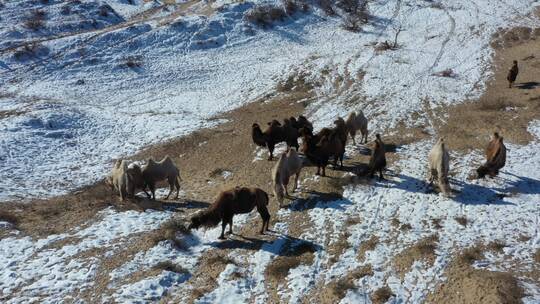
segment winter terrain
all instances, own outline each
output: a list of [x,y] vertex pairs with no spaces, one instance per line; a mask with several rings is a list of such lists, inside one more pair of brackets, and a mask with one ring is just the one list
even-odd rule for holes
[[[451,153],[452,184],[456,194],[451,199],[427,190],[425,158],[437,137],[425,113],[433,109],[457,104],[481,96],[492,73],[492,37],[499,29],[520,26],[539,28],[540,20],[532,13],[540,0],[480,0],[476,1],[378,0],[369,2],[370,19],[358,32],[343,29],[343,13],[331,17],[311,0],[308,11],[299,11],[264,28],[246,20],[246,13],[261,4],[281,6],[282,1],[177,1],[169,6],[157,1],[30,1],[0,1],[0,201],[21,202],[66,194],[104,179],[115,159],[131,156],[141,149],[223,123],[217,115],[278,94],[275,89],[286,82],[314,84],[315,101],[304,112],[320,128],[331,125],[336,116],[345,116],[352,108],[361,109],[370,120],[371,133],[384,132],[404,124],[409,127],[425,125],[433,137],[399,147],[388,181],[344,185],[342,199],[320,201],[308,208],[303,200],[292,201],[290,208],[277,210],[272,234],[254,252],[234,247],[221,253],[229,260],[216,279],[215,288],[195,299],[196,303],[233,303],[300,302],[319,288],[369,264],[373,272],[354,280],[340,301],[344,303],[372,303],[371,293],[386,285],[394,292],[387,303],[421,303],[441,283],[457,249],[504,239],[506,245],[500,253],[489,252],[472,267],[494,271],[513,271],[525,292],[523,303],[540,303],[540,282],[525,273],[539,271],[535,256],[540,244],[540,120],[532,121],[525,127],[534,139],[526,145],[507,144],[510,160],[497,179],[468,180],[471,168],[482,161],[483,151]],[[0,240],[0,301],[8,303],[41,303],[78,302],[77,295],[101,286],[109,291],[98,302],[177,302],[197,287],[191,280],[204,253],[219,249],[219,228],[196,231],[181,238],[186,250],[180,250],[165,240],[135,254],[103,277],[97,271],[101,262],[142,234],[155,230],[175,215],[173,211],[118,211],[108,207],[79,228],[41,238],[29,237],[0,221],[9,233]],[[289,247],[308,241],[314,249],[311,262],[291,267],[272,295],[267,285],[267,267]],[[415,261],[403,274],[395,269],[394,257],[436,231],[438,236],[433,262]],[[312,227],[292,236],[294,222],[300,211]],[[166,261],[182,267],[182,271],[155,271],[154,265]],[[337,259],[325,248],[344,240],[347,245]],[[260,220],[257,213],[235,217],[235,226]],[[375,236],[379,242],[357,258],[363,244]],[[378,45],[396,39],[398,48],[380,52]],[[320,180],[305,172],[300,189]],[[253,162],[265,162],[265,150],[255,150]],[[395,219],[411,227],[396,232]],[[349,157],[359,152],[351,142],[346,150]],[[470,220],[465,226],[454,219],[462,216]],[[27,21],[42,18],[42,25]],[[525,242],[517,239],[521,235],[529,237]],[[224,180],[233,173],[224,170]],[[440,77],[446,71],[452,77]]]

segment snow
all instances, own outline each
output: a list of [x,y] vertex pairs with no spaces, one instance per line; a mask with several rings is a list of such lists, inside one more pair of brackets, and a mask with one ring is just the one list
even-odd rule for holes
[[[378,117],[369,123],[373,134],[404,122],[409,125],[426,124],[426,118],[410,119],[413,114],[480,96],[489,77],[493,51],[489,46],[490,37],[498,28],[518,25],[539,26],[539,21],[527,15],[539,1],[469,1],[461,0],[437,2],[388,0],[371,2],[370,9],[375,18],[358,33],[344,31],[338,17],[328,17],[316,8],[305,14],[299,13],[264,30],[246,22],[243,14],[256,3],[273,3],[277,1],[215,1],[211,16],[191,14],[179,16],[162,9],[146,20],[139,16],[158,2],[84,1],[72,8],[78,13],[65,17],[60,0],[46,6],[34,1],[5,2],[0,12],[0,113],[9,113],[0,117],[0,201],[18,200],[59,195],[102,179],[116,158],[128,157],[145,147],[223,123],[214,116],[274,93],[278,83],[301,76],[314,85],[317,97],[305,111],[317,128],[331,125],[336,116],[361,108],[367,117]],[[313,228],[296,237],[318,245],[312,264],[291,269],[277,290],[280,300],[297,303],[321,281],[327,283],[360,266],[371,265],[375,273],[354,282],[357,289],[349,290],[341,303],[370,303],[369,294],[387,284],[395,294],[395,302],[420,302],[442,280],[445,269],[457,249],[497,240],[505,241],[504,255],[491,253],[474,266],[492,270],[530,270],[534,268],[533,253],[540,247],[539,170],[530,167],[540,164],[540,121],[534,121],[527,130],[537,138],[526,146],[508,145],[508,163],[496,179],[468,180],[467,176],[481,161],[483,152],[451,153],[452,186],[457,192],[452,198],[429,192],[425,184],[427,154],[435,141],[429,139],[398,148],[399,159],[387,181],[347,186],[341,200],[318,202],[305,212]],[[81,255],[92,250],[104,250],[109,257],[133,235],[153,230],[173,215],[169,212],[118,212],[107,208],[89,223],[70,232],[38,239],[12,234],[0,240],[0,300],[8,303],[31,302],[61,302],[69,299],[74,291],[92,288],[101,260],[96,256],[85,258]],[[206,251],[216,249],[220,226],[181,237],[189,249],[180,251],[164,241],[138,254],[108,274],[115,293],[105,300],[122,302],[157,301],[167,294],[185,295],[195,287],[187,282],[199,265],[199,259]],[[246,257],[245,263],[228,264],[217,279],[218,287],[198,300],[202,303],[269,302],[264,270],[288,245],[291,209],[280,209],[273,219],[277,218],[270,241],[246,255],[242,249],[232,249],[230,255]],[[440,236],[433,266],[417,260],[402,281],[392,266],[392,258],[434,231]],[[190,273],[175,273],[167,271],[131,283],[123,280],[136,272],[148,270],[164,260],[183,267]],[[34,32],[23,26],[26,14],[37,7],[47,11],[47,26]],[[326,247],[337,242],[335,231],[348,231],[348,247],[332,265]],[[9,48],[31,41],[41,41],[36,55],[17,58]],[[519,277],[528,294],[525,303],[538,303],[540,287]],[[359,247],[374,234],[380,242],[360,260],[356,257]],[[378,52],[372,46],[385,40],[392,41],[399,28],[398,49]],[[235,228],[255,219],[259,220],[257,213],[235,217]],[[399,232],[390,224],[394,218],[411,225],[411,230]],[[110,5],[117,13],[96,18],[101,3]],[[253,162],[267,159],[267,149],[255,149]],[[470,221],[465,228],[454,220],[461,215]],[[442,77],[435,74],[451,68],[454,77]],[[430,220],[440,217],[442,228],[435,230]],[[346,226],[349,217],[360,217],[360,223]],[[519,242],[517,235],[531,236],[529,241]],[[358,153],[358,147],[348,146],[347,153]],[[276,156],[285,149],[283,144],[276,148]],[[223,171],[224,180],[232,173]],[[168,191],[160,188],[159,196]]]
[[[105,209],[98,214],[98,221],[85,228],[77,229],[71,233],[56,235],[51,235],[43,239],[34,240],[28,236],[20,238],[8,237],[0,240],[0,289],[3,301],[10,303],[28,302],[35,297],[45,297],[46,302],[58,302],[67,297],[75,290],[85,290],[93,284],[98,266],[96,257],[85,259],[80,255],[95,249],[114,248],[131,235],[145,231],[153,230],[170,217],[170,213],[153,211],[143,212],[128,211],[119,213],[109,209]],[[53,244],[67,240],[67,243],[57,248]]]
[[[120,20],[126,20],[154,4],[102,1],[116,9],[95,28],[84,30],[72,29],[65,25],[59,2],[46,5],[22,0],[27,9],[15,9],[21,2],[5,4],[0,17],[12,26],[1,27],[0,34],[8,38],[15,30],[22,34],[4,40],[15,44],[41,36],[45,54],[19,61],[9,52],[0,53],[0,78],[5,85],[0,110],[15,110],[20,113],[0,119],[0,159],[9,165],[0,168],[0,178],[4,181],[0,199],[8,200],[59,195],[101,179],[109,170],[114,159],[125,157],[149,145],[185,135],[201,128],[211,127],[221,122],[210,118],[274,92],[278,83],[298,73],[307,75],[307,80],[320,85],[315,87],[319,97],[307,110],[316,124],[350,111],[347,103],[353,99],[369,118],[377,115],[379,123],[392,127],[424,107],[458,102],[481,94],[492,52],[488,45],[490,35],[499,27],[514,25],[538,25],[538,21],[525,17],[514,19],[514,11],[530,11],[536,1],[515,1],[511,3],[483,1],[455,1],[438,8],[425,1],[377,1],[369,5],[375,19],[358,34],[341,29],[339,18],[329,18],[316,8],[306,14],[299,13],[269,29],[261,29],[244,20],[244,13],[261,0],[242,3],[219,2],[212,5],[217,11],[208,17],[188,14],[179,18],[170,11],[123,25]],[[34,32],[22,26],[27,10],[39,7],[47,12],[46,30]],[[371,44],[394,38],[394,28],[401,26],[397,50],[376,53]],[[90,20],[98,15],[95,1],[83,1],[77,9],[87,8],[79,19]],[[438,77],[431,74],[451,67],[457,76],[453,78]],[[128,60],[141,66],[126,67]],[[383,126],[376,122],[372,129],[381,130]],[[340,79],[347,80],[336,86]]]

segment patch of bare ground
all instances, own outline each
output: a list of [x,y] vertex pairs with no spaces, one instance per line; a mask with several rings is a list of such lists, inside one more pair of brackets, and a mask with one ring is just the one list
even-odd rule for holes
[[432,235],[418,241],[418,242],[402,251],[402,252],[395,256],[393,260],[393,264],[394,268],[400,276],[402,280],[406,273],[410,271],[411,267],[415,261],[426,261],[429,265],[433,265],[436,257],[435,251],[437,247],[438,235]]
[[265,272],[266,284],[268,287],[269,294],[274,301],[280,299],[277,292],[280,285],[286,282],[286,278],[290,270],[296,268],[301,265],[310,265],[313,263],[314,253],[319,249],[312,243],[300,240],[292,240],[294,241],[289,241],[283,246],[283,250],[279,254],[266,268]]
[[[497,131],[504,137],[505,141],[517,144],[526,144],[533,139],[526,129],[530,121],[540,119],[540,85],[538,77],[540,73],[540,56],[534,50],[540,49],[540,29],[515,28],[499,32],[494,39],[496,44],[499,38],[508,41],[497,47],[493,63],[494,75],[486,85],[485,93],[477,100],[453,106],[442,108],[437,111],[439,119],[435,118],[433,122],[438,134],[444,137],[451,150],[467,151],[473,149],[484,149],[492,134]],[[513,60],[517,60],[519,65],[519,74],[513,88],[508,88],[506,77]]]
[[534,254],[534,260],[536,263],[540,263],[540,248],[537,248],[535,253]]
[[318,298],[316,300],[317,303],[325,304],[338,303],[342,299],[343,299],[349,290],[354,290],[357,288],[356,283],[358,280],[364,277],[373,275],[373,271],[372,266],[370,264],[363,266],[359,267],[349,272],[342,277],[329,283],[322,287],[322,288],[318,294]]
[[238,264],[226,255],[228,253],[215,250],[211,250],[204,253],[199,260],[198,264],[205,267],[198,267],[196,271],[188,282],[194,287],[188,298],[181,299],[184,302],[192,304],[198,299],[215,289],[217,286],[217,279],[219,276],[225,269],[228,264]]
[[459,303],[492,304],[514,304],[522,303],[524,292],[517,279],[511,273],[490,271],[481,269],[476,269],[471,266],[471,261],[480,258],[481,253],[477,247],[465,250],[462,254],[458,255],[446,270],[444,275],[447,279],[438,285],[426,298],[426,303]]
[[370,238],[363,242],[361,244],[358,250],[358,255],[357,255],[359,260],[362,261],[365,259],[365,255],[367,251],[371,251],[374,250],[379,243],[379,239],[376,235],[372,235]]
[[464,216],[457,216],[459,217],[454,217],[454,220],[464,227],[466,227],[468,223],[468,219]]

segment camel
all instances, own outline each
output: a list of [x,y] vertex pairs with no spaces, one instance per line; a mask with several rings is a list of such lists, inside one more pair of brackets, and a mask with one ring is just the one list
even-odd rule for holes
[[274,167],[272,171],[272,178],[274,190],[274,194],[279,202],[279,207],[281,208],[283,203],[284,197],[289,195],[287,187],[291,176],[295,175],[294,185],[293,188],[293,192],[297,189],[299,176],[302,168],[302,159],[298,155],[297,151],[292,147],[287,153],[282,153],[278,161]]
[[169,184],[170,190],[166,198],[167,200],[172,193],[175,188],[176,190],[176,194],[175,198],[177,199],[179,194],[181,177],[180,177],[179,170],[170,157],[166,156],[165,158],[158,162],[157,162],[152,159],[148,159],[147,163],[142,169],[142,174],[145,185],[149,187],[152,195],[151,199],[155,200],[155,191],[156,183],[163,180],[167,180]]
[[229,226],[229,234],[232,234],[233,216],[237,214],[249,213],[256,207],[263,221],[260,233],[263,234],[268,228],[270,217],[267,207],[269,200],[268,194],[261,189],[257,188],[235,187],[236,188],[221,192],[213,204],[205,210],[198,213],[191,217],[188,229],[197,229],[201,226],[212,227],[217,226],[221,220],[222,226],[222,230],[219,239],[225,239],[224,233],[227,223]]
[[379,180],[383,180],[384,177],[382,172],[386,166],[385,147],[384,143],[381,139],[380,134],[376,134],[375,146],[371,155],[369,166],[369,174],[370,178],[373,178],[375,172],[379,172]]
[[444,139],[440,138],[429,153],[428,160],[429,165],[428,178],[430,186],[432,185],[435,178],[437,178],[439,186],[443,194],[447,195],[451,192],[448,179],[449,165],[449,154],[445,146]]
[[498,175],[500,169],[504,167],[506,162],[506,148],[503,142],[503,138],[496,132],[495,132],[492,139],[489,143],[486,149],[486,162],[481,166],[477,169],[478,177],[483,178],[486,174],[492,177]]
[[346,123],[347,130],[351,137],[354,145],[356,145],[355,138],[357,131],[360,130],[361,134],[361,139],[360,144],[364,143],[364,138],[366,144],[368,140],[368,121],[361,110],[357,113],[353,111],[349,115],[345,123]]
[[519,72],[518,63],[515,59],[512,66],[509,70],[507,75],[507,79],[509,84],[509,88],[512,88],[513,84],[515,81],[517,77]]

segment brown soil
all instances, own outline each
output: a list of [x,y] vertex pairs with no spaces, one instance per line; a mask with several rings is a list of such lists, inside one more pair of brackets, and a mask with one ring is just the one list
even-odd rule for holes
[[326,304],[337,303],[344,298],[348,291],[357,288],[356,282],[363,277],[368,276],[372,276],[373,274],[372,265],[367,265],[355,269],[351,271],[343,277],[331,282],[323,287],[318,294],[317,303]]
[[361,244],[358,250],[358,257],[360,261],[363,261],[365,257],[365,253],[368,251],[371,251],[375,249],[379,242],[379,238],[375,235],[372,235],[370,238]]
[[371,295],[371,299],[374,304],[381,304],[385,303],[394,295],[392,291],[389,287],[385,286],[383,287],[378,289]]
[[394,257],[393,262],[394,268],[398,273],[403,280],[405,274],[409,272],[412,266],[415,261],[426,261],[429,265],[433,265],[436,257],[435,250],[437,248],[438,236],[436,235],[432,235],[420,240],[415,244],[404,250],[400,253]]
[[448,279],[443,283],[439,284],[433,292],[426,298],[426,303],[449,304],[463,303],[464,304],[515,304],[522,303],[521,299],[524,295],[523,290],[516,279],[510,273],[497,272],[475,269],[469,266],[457,262],[447,270],[445,276]]

